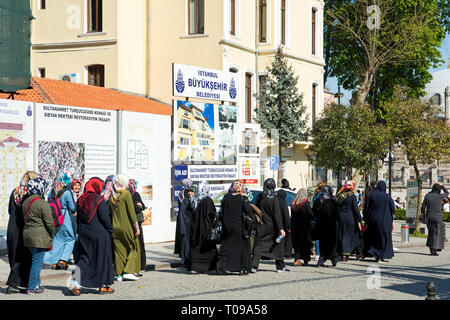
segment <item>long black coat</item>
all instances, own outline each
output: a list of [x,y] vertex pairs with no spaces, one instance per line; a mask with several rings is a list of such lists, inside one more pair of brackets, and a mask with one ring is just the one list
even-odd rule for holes
[[362,223],[362,218],[358,207],[356,195],[352,194],[338,202],[339,222],[338,242],[337,251],[339,255],[350,255],[358,246],[362,240],[362,235],[358,223]]
[[279,190],[277,196],[279,200],[280,207],[280,211],[282,216],[282,222],[283,228],[286,234],[285,238],[283,239],[284,243],[284,256],[288,258],[289,257],[291,256],[292,250],[292,243],[291,234],[289,230],[291,230],[291,221],[289,213],[289,209],[286,202],[286,192],[283,190]]
[[260,210],[263,212],[262,223],[257,226],[254,242],[254,250],[253,254],[256,256],[266,257],[278,260],[284,260],[284,238],[278,245],[275,241],[279,234],[281,229],[283,229],[283,223],[279,205],[279,201],[277,197],[269,197],[257,201]]
[[312,222],[314,215],[310,205],[307,200],[301,207],[291,207],[291,237],[296,259],[301,259],[306,261],[306,262],[310,261],[310,252],[312,245]]
[[320,255],[322,259],[322,256],[325,260],[329,259],[333,259],[337,254],[336,247],[337,249],[338,221],[339,217],[337,203],[334,199],[323,199],[321,204],[314,207],[316,212],[318,232]]
[[176,228],[175,245],[174,253],[180,256],[183,267],[187,267],[189,263],[190,255],[190,223],[193,211],[189,198],[185,197],[182,202],[179,206],[179,211],[178,211]]
[[109,285],[114,283],[114,275],[112,245],[112,236],[113,228],[106,201],[102,200],[98,206],[96,213],[90,222],[88,222],[82,208],[78,207],[77,212],[78,237],[80,252],[80,256],[77,264],[81,273],[81,281],[77,281],[83,286],[93,288],[99,288],[103,285]]
[[233,195],[228,193],[224,197],[221,203],[221,207],[220,211],[222,223],[222,237],[219,255],[219,260],[218,265],[223,271],[236,272],[246,269],[249,270],[251,267],[251,262],[250,239],[244,223],[243,215],[253,215],[253,210],[248,201],[241,195]]
[[217,258],[218,258],[215,240],[214,242],[207,239],[208,234],[212,227],[214,219],[215,219],[216,211],[213,201],[210,197],[206,197],[200,201],[193,212],[190,224],[190,266],[188,266],[188,270],[199,272],[204,272],[212,270],[216,270]]
[[32,255],[30,250],[24,246],[23,237],[24,220],[21,206],[17,206],[14,200],[14,189],[10,197],[8,210],[9,216],[9,220],[7,230],[7,248],[10,271],[6,284],[13,287],[27,287],[29,279],[29,277],[32,261]]
[[395,210],[395,206],[393,200],[386,192],[386,185],[384,181],[379,181],[376,188],[370,194],[367,200],[367,206],[365,207],[364,218],[366,225],[364,249],[364,255],[369,256],[373,256],[382,259],[389,259],[393,257],[392,231],[393,215]]
[[443,194],[440,194],[440,190],[436,191],[429,192],[425,197],[422,204],[421,211],[424,215],[426,211],[427,218],[427,222],[428,234],[426,246],[430,248],[435,250],[444,248],[445,234],[445,225],[443,221],[442,212],[442,201],[448,196],[448,192],[446,188],[442,185]]

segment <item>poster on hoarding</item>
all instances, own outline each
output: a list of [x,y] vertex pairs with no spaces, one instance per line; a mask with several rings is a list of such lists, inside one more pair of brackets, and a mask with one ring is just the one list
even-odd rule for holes
[[259,157],[260,152],[259,148],[260,144],[260,124],[244,123],[239,123],[236,130],[236,134],[238,142],[238,156],[240,157],[244,156]]
[[260,161],[259,157],[249,158],[251,157],[239,158],[239,179],[241,179],[245,186],[260,186]]
[[216,112],[216,108],[214,104],[206,103],[200,103],[185,101],[176,101],[174,108],[175,148],[174,160],[183,162],[200,161],[216,161],[215,140],[215,128],[216,122],[215,118]]
[[44,104],[36,104],[36,133],[35,138],[37,150],[36,160],[38,172],[46,179],[52,183],[57,175],[64,170],[70,171],[74,177],[85,182],[92,177],[96,176],[104,179],[109,175],[116,174],[116,153],[117,147],[116,134],[117,112],[110,110],[65,106]]
[[237,160],[237,146],[238,140],[235,132],[238,125],[237,120],[237,106],[232,106],[218,105],[207,103],[201,103],[179,100],[174,102],[174,139],[175,143],[174,152],[174,161],[182,163],[209,162],[221,164],[235,165]]
[[235,102],[239,102],[239,86],[238,75],[235,73],[212,69],[205,68],[194,66],[173,63],[173,71],[172,75],[173,87],[173,96],[190,97],[201,99],[224,101]]
[[8,205],[10,196],[13,189],[19,185],[20,180],[25,172],[33,169],[33,121],[34,105],[30,102],[26,102],[0,99],[0,227],[6,227],[9,219]]
[[140,195],[145,207],[143,211],[145,221],[141,225],[152,225],[153,201],[153,167],[149,164],[153,162],[153,148],[157,133],[155,132],[154,117],[150,114],[130,112],[121,112],[122,126],[122,136],[121,173],[129,179],[135,179],[137,187],[136,190]]

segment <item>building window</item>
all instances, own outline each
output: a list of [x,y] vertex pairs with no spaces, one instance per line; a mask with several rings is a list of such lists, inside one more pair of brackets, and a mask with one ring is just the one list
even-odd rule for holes
[[248,123],[251,123],[252,107],[252,74],[248,73],[246,73],[245,78],[245,114],[245,118]]
[[312,21],[311,28],[312,46],[312,54],[315,55],[316,53],[316,25],[317,13],[317,9],[313,8],[312,11]]
[[281,44],[285,45],[286,43],[286,0],[281,0]]
[[204,32],[204,0],[189,0],[189,34],[203,34]]
[[[267,79],[267,75],[259,75],[258,79],[259,85],[259,90],[258,94],[260,98],[261,96],[261,92],[262,92],[264,88],[264,84]],[[260,109],[261,107],[261,101],[258,106]]]
[[266,42],[267,40],[267,0],[259,0],[259,42]]
[[440,94],[437,94],[433,95],[431,99],[431,103],[435,105],[441,105],[441,96]]
[[102,0],[88,0],[88,32],[101,32],[102,30]]
[[91,85],[95,86],[104,87],[104,65],[93,65],[88,67],[88,84]]
[[230,34],[232,35],[236,35],[236,0],[230,0]]
[[317,87],[318,85],[314,83],[312,86],[312,122],[313,124],[316,122],[316,118],[317,102]]
[[46,8],[46,0],[40,0],[39,3],[39,9],[41,10],[45,10]]
[[38,68],[38,76],[42,78],[45,78],[46,76],[46,69],[44,68]]
[[180,126],[178,127],[185,129],[189,129],[190,127],[190,121],[182,118],[180,121]]

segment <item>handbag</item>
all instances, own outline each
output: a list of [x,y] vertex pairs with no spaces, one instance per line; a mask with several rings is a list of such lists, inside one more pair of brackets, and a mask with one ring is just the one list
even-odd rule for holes
[[211,227],[207,236],[207,240],[211,241],[220,242],[221,240],[221,233],[222,225],[220,220],[219,213],[216,213],[213,221],[212,222]]

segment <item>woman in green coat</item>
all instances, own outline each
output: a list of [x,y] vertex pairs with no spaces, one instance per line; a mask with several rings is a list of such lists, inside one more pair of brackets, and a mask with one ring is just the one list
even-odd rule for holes
[[140,256],[140,245],[138,237],[140,233],[138,222],[136,218],[133,201],[130,193],[126,189],[128,180],[123,175],[115,175],[112,181],[112,186],[111,195],[108,202],[109,210],[112,216],[114,253],[115,257],[115,270],[117,277],[117,281],[122,281],[122,278],[126,280],[138,280],[137,273],[139,273],[141,267]]
[[45,252],[51,248],[55,230],[51,209],[47,202],[43,199],[47,186],[46,180],[39,178],[28,181],[27,188],[27,197],[23,200],[22,207],[25,223],[23,233],[24,246],[30,249],[32,256],[32,262],[27,289],[27,294],[36,294],[44,292],[40,285],[40,276]]

